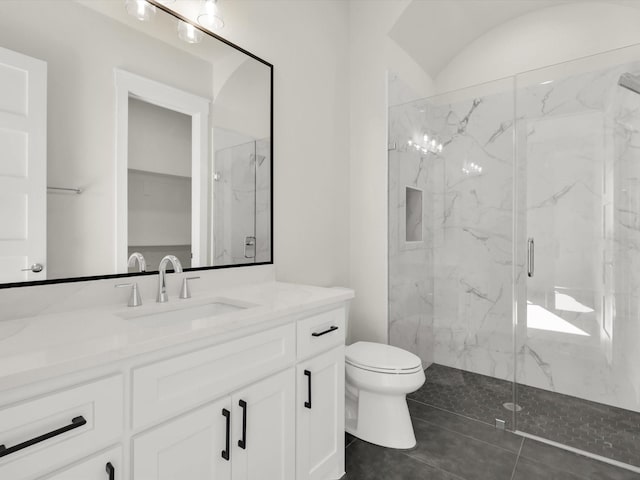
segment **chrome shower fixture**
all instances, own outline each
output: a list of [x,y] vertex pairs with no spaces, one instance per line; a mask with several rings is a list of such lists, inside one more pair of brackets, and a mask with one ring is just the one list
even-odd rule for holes
[[629,73],[625,73],[620,76],[618,83],[621,86],[635,93],[640,94],[640,76]]

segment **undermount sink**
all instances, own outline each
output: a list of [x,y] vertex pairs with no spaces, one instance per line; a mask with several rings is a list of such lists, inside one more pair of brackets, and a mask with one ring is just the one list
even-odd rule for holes
[[223,300],[216,300],[209,303],[181,307],[172,305],[166,310],[156,310],[148,312],[129,312],[118,314],[119,317],[134,322],[139,325],[149,327],[160,327],[173,325],[177,323],[188,322],[201,319],[205,319],[249,308],[254,305],[249,305]]

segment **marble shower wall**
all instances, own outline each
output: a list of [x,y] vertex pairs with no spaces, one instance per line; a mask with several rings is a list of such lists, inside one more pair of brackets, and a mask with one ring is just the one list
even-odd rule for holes
[[[436,187],[435,177],[436,173],[431,154],[424,154],[409,146],[407,141],[418,137],[418,128],[424,115],[424,105],[413,103],[389,109],[390,139],[396,144],[389,149],[389,189],[388,193],[389,251],[389,335],[390,343],[415,353],[421,358],[425,367],[433,362],[433,289],[434,285],[433,266],[433,236],[434,202]],[[421,205],[415,202],[407,206],[407,188],[421,193]]]
[[[414,102],[390,109],[390,138],[397,148],[389,152],[389,274],[390,342],[419,354],[426,366],[432,362],[507,379],[513,379],[512,311],[511,294],[513,147],[513,81],[507,81],[488,90],[482,87],[448,96]],[[404,188],[408,184],[424,189],[423,202],[424,243],[411,246],[404,241]],[[423,154],[407,143],[420,143],[425,135],[443,145],[442,151]]]
[[[606,57],[550,68],[444,95],[391,107],[389,115],[389,342],[419,354],[426,366],[433,362],[628,409],[640,412],[640,96],[618,87],[618,79],[623,72],[640,73],[640,62],[623,63]],[[421,242],[406,242],[406,186],[423,190],[422,238]],[[535,238],[536,268],[533,278],[526,277],[526,238]],[[443,145],[442,151],[424,152],[415,149],[425,135]]]

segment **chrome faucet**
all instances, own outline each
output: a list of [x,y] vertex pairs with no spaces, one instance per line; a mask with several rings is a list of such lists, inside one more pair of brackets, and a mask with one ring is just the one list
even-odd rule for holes
[[158,286],[157,303],[163,303],[168,301],[168,296],[166,292],[166,272],[167,264],[171,263],[174,269],[175,273],[180,273],[183,271],[181,263],[177,257],[173,255],[166,255],[161,261],[159,265],[159,279]]
[[130,268],[135,267],[136,263],[138,263],[138,272],[146,272],[146,262],[144,257],[141,253],[137,252],[133,252],[129,257],[128,262],[128,267]]

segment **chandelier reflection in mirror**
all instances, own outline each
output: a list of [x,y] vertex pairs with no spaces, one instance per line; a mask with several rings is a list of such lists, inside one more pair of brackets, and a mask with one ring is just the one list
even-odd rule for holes
[[148,21],[152,20],[156,13],[156,7],[145,0],[125,0],[125,7],[128,14],[141,21]]
[[[203,0],[197,19],[198,23],[209,30],[221,30],[224,26],[224,21],[218,5],[218,0]],[[145,22],[153,20],[156,13],[156,7],[151,3],[146,0],[125,0],[125,7],[128,14],[141,21]],[[178,36],[181,40],[191,44],[200,43],[203,38],[203,33],[188,22],[179,21],[177,30]],[[164,5],[167,5],[175,2],[175,0],[157,0]]]
[[204,0],[202,9],[200,14],[198,15],[197,20],[199,24],[210,30],[221,30],[224,26],[224,21],[218,5],[218,0]]

